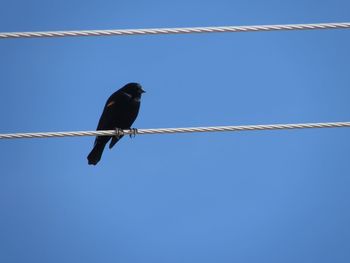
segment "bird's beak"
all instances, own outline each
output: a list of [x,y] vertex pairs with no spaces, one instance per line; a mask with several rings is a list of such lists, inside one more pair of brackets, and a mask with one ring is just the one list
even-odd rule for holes
[[146,93],[146,91],[142,89],[141,88],[141,93]]

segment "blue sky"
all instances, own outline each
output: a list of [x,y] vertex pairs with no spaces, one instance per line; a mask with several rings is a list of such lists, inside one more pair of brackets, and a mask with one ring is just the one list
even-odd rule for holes
[[[93,137],[20,140],[2,140],[0,164],[0,262],[292,262],[350,262],[350,194],[349,129],[336,129],[199,134],[147,135],[120,141],[113,150],[106,150],[100,163],[95,167],[88,166],[86,158],[93,144]],[[349,90],[350,31],[346,30],[309,31],[109,37],[32,39],[16,39],[0,40],[0,107],[0,133],[23,132],[94,130],[104,104],[109,95],[128,82],[139,81],[146,91],[135,127],[142,128],[315,122],[350,121]],[[26,31],[241,25],[334,22],[350,22],[350,1],[323,1],[260,1],[3,1],[1,3],[0,32]]]

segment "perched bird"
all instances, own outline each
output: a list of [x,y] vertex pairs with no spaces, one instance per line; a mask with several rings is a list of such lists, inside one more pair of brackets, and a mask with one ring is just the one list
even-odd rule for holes
[[[129,129],[135,120],[138,114],[140,106],[141,95],[145,92],[142,88],[140,84],[136,83],[128,83],[109,97],[106,103],[102,114],[98,123],[97,130],[111,130],[119,128],[120,129]],[[104,149],[109,140],[112,139],[109,145],[110,150],[124,135],[118,136],[97,136],[94,143],[94,146],[87,158],[88,160],[88,164],[96,165],[101,158]]]

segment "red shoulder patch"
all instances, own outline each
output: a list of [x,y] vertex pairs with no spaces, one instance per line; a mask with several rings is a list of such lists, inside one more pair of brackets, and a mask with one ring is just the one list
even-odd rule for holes
[[115,104],[115,101],[112,101],[108,103],[107,106],[108,107],[113,106],[111,105]]

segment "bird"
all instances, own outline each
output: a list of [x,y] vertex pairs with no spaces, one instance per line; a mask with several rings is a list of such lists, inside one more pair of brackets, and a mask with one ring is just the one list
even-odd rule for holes
[[[97,130],[129,129],[137,117],[139,112],[141,100],[141,95],[145,92],[139,83],[132,82],[125,85],[110,96],[105,104],[103,111],[98,123]],[[96,136],[93,148],[87,157],[89,165],[96,165],[100,160],[105,147],[110,139],[109,150],[124,136],[122,135],[116,136]]]

